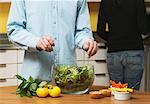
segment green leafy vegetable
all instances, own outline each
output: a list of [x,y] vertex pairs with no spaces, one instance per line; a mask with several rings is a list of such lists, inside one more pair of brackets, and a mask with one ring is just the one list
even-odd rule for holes
[[86,65],[85,65],[81,67],[71,66],[62,65],[60,66],[56,66],[54,75],[55,81],[55,82],[63,91],[64,92],[70,92],[68,91],[73,92],[78,91],[82,90],[81,91],[86,89],[91,85],[92,85],[94,78],[94,69]]
[[46,81],[42,81],[38,86],[42,88],[43,87],[47,85],[47,82]]
[[17,79],[21,80],[22,82],[21,83],[16,90],[16,94],[20,95],[21,97],[26,96],[31,97],[36,95],[36,90],[38,87],[39,81],[37,79],[35,80],[30,76],[28,80],[27,80],[21,76],[20,75],[16,75]]

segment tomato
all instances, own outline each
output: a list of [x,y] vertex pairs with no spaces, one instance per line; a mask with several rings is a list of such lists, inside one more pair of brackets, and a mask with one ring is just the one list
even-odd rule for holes
[[49,89],[49,95],[52,97],[59,97],[61,93],[61,89],[57,86],[53,86],[53,87]]
[[47,97],[49,93],[48,90],[48,88],[38,88],[36,91],[37,96],[40,97]]

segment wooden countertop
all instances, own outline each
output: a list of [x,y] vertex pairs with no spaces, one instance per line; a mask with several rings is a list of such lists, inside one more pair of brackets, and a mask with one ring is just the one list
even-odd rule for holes
[[[57,98],[53,98],[49,97],[45,98],[32,97],[32,98],[25,97],[21,97],[15,94],[16,87],[14,86],[10,87],[0,87],[0,104],[150,104],[150,93],[135,93],[132,95],[132,99],[127,101],[122,101],[114,100],[113,96],[111,97],[107,97],[100,99],[91,99],[89,95],[88,94],[80,95],[70,95],[62,94],[62,97]],[[102,87],[94,87],[95,90],[95,88],[98,89]]]

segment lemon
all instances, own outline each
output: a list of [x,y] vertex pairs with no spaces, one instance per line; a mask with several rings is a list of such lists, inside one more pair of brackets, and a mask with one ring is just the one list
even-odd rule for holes
[[49,89],[49,95],[52,97],[59,97],[61,93],[61,89],[57,86],[53,86],[53,87]]
[[48,92],[48,88],[38,88],[36,91],[37,96],[40,97],[47,97],[49,93]]

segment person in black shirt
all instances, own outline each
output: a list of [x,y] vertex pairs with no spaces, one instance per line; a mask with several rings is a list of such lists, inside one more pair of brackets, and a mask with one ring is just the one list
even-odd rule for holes
[[[111,80],[118,82],[126,83],[127,82],[129,83],[128,87],[133,87],[136,83],[140,83],[141,81],[142,76],[144,67],[144,49],[143,42],[141,34],[145,34],[149,33],[145,7],[144,2],[143,0],[102,0],[101,3],[99,13],[99,17],[97,29],[98,35],[102,38],[107,41],[106,45],[108,48],[107,60],[108,68],[109,75]],[[134,89],[139,90],[140,86],[136,86]]]

